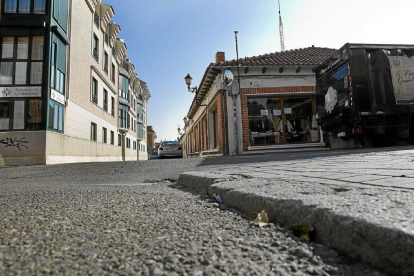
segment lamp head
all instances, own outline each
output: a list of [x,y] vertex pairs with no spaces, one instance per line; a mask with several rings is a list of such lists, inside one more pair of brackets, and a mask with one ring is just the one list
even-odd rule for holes
[[185,81],[188,87],[189,85],[190,87],[192,80],[192,79],[190,75],[188,73],[186,77],[185,76]]

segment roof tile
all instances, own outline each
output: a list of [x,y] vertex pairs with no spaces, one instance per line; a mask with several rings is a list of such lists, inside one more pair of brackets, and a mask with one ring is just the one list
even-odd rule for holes
[[[328,48],[312,47],[303,48],[267,54],[239,59],[240,66],[288,66],[311,65],[319,65],[328,58],[335,52],[335,49]],[[211,63],[211,66],[237,66],[237,61],[234,59],[230,61],[221,62],[217,63]]]

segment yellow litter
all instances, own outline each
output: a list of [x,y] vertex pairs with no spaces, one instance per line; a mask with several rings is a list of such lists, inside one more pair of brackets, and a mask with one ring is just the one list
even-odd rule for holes
[[256,225],[260,227],[266,226],[269,222],[269,219],[267,214],[264,210],[257,214],[257,215],[256,219],[250,223]]

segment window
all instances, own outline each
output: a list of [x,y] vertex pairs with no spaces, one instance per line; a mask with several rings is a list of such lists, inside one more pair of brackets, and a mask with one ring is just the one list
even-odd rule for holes
[[64,121],[63,114],[63,105],[57,103],[51,100],[49,102],[49,124],[48,129],[54,131],[59,132],[63,132],[63,119]]
[[126,138],[126,147],[129,148],[130,148],[130,139],[128,138]]
[[37,130],[41,129],[42,125],[42,101],[39,99],[28,99],[26,100],[4,100],[0,101],[0,130]]
[[121,146],[122,144],[122,138],[121,134],[118,134],[118,146]]
[[53,35],[52,54],[51,61],[52,65],[51,72],[51,88],[60,93],[65,95],[65,86],[66,64],[66,45],[55,35]]
[[111,135],[110,139],[112,139],[110,141],[111,145],[114,145],[114,131],[111,131]]
[[109,34],[105,32],[104,37],[104,41],[105,45],[109,45]]
[[129,100],[129,94],[128,90],[129,84],[129,79],[126,77],[122,75],[120,75],[120,89],[121,91],[120,96],[124,99]]
[[128,128],[128,115],[129,117],[128,110],[128,106],[120,104],[119,107],[119,127],[124,129]]
[[37,130],[41,129],[42,119],[42,100],[36,99],[32,99],[28,101],[29,103],[29,110],[27,122],[27,130]]
[[115,85],[115,66],[112,62],[111,71],[111,80]]
[[93,56],[98,63],[99,59],[99,41],[98,37],[94,34],[93,41],[93,46],[92,44],[93,50],[92,48],[93,52]]
[[137,145],[136,141],[133,141],[133,149],[136,150],[137,149]]
[[102,141],[103,143],[107,143],[107,129],[103,127],[102,130]]
[[[36,36],[32,37],[1,37],[1,44],[0,69],[0,85],[16,85],[23,86],[28,85],[30,79],[30,83],[35,85],[42,84],[43,56],[43,36]],[[29,49],[29,45],[31,45],[32,49]]]
[[106,51],[104,53],[104,68],[103,68],[105,73],[108,74],[108,67],[109,57]]
[[94,16],[94,23],[98,28],[99,26],[100,18],[99,14],[95,11]]
[[11,13],[28,14],[32,13],[33,14],[45,14],[45,5],[46,0],[5,0],[4,9],[4,13]]
[[104,88],[103,94],[104,100],[103,98],[104,103],[103,104],[103,109],[106,111],[108,111],[108,91],[105,89]]
[[54,18],[62,28],[65,32],[67,28],[68,14],[68,0],[54,0],[54,7],[53,16]]
[[93,77],[92,84],[92,101],[93,103],[98,104],[98,83],[96,79],[94,78]]
[[114,116],[115,102],[115,101],[114,97],[111,97],[111,115]]
[[43,62],[44,40],[43,36],[34,36],[32,40],[32,52],[31,59],[30,80],[30,84],[33,85],[41,85],[42,83]]
[[91,140],[93,141],[97,141],[97,125],[95,123],[91,122]]

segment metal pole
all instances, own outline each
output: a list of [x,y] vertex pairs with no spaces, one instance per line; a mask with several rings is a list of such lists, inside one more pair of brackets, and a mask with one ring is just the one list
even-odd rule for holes
[[235,139],[236,143],[235,148],[236,150],[235,155],[238,155],[238,150],[239,152],[238,145],[238,133],[237,114],[237,95],[241,94],[240,93],[240,70],[239,66],[238,47],[238,42],[237,37],[238,31],[234,31],[235,35],[236,49],[236,54],[237,60],[236,58],[237,63],[238,77],[238,92],[236,95],[232,95],[233,97],[233,110],[235,133]]

